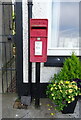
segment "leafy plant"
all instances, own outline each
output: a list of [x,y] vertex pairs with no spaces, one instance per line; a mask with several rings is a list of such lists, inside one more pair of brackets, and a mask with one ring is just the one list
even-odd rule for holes
[[63,67],[58,74],[54,74],[54,78],[53,76],[52,81],[49,82],[51,83],[47,86],[47,90],[46,93],[51,100],[55,103],[57,109],[59,110],[63,110],[63,107],[68,105],[66,104],[67,102],[70,103],[75,100],[75,96],[77,96],[81,94],[80,91],[81,82],[80,78],[81,80],[81,63],[78,57],[73,53],[72,53],[71,57],[69,57],[66,59],[65,60]]
[[60,111],[63,110],[64,106],[67,106],[67,102],[70,103],[74,101],[75,100],[75,96],[78,96],[80,93],[80,88],[77,87],[77,84],[74,80],[73,82],[61,80],[60,81],[56,80],[53,79],[51,82],[52,83],[47,86],[47,90],[46,93],[49,98],[55,103],[56,107],[56,109]]
[[72,80],[77,78],[80,79],[81,79],[81,63],[78,57],[73,53],[72,53],[71,57],[69,57],[66,59],[65,60],[63,67],[60,71],[56,76],[57,79],[60,80],[68,80],[72,81]]

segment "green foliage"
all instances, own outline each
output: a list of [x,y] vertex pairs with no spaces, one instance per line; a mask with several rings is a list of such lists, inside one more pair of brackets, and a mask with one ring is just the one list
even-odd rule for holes
[[[71,57],[69,57],[66,59],[65,60],[63,67],[60,71],[56,76],[57,79],[60,80],[68,80],[72,81],[72,80],[77,78],[81,79],[81,63],[78,57],[73,53],[72,53]],[[55,79],[55,78],[54,77],[54,79]]]
[[16,29],[15,24],[16,26],[15,20],[16,16],[15,15],[15,11],[13,9],[12,14],[12,35],[15,35],[16,33]]
[[66,103],[70,103],[74,101],[75,100],[75,96],[78,96],[80,93],[80,88],[77,87],[77,83],[75,81],[71,82],[70,81],[66,81],[60,80],[62,81],[53,80],[52,83],[47,86],[47,90],[46,93],[49,98],[55,103],[55,108],[60,111],[63,110],[64,106],[68,106],[67,105]]
[[75,96],[77,96],[81,94],[80,92],[80,88],[77,87],[77,83],[74,81],[72,80],[77,78],[81,79],[81,63],[78,57],[73,53],[72,53],[71,57],[69,57],[66,59],[65,60],[63,67],[58,74],[54,74],[54,78],[53,76],[51,83],[47,86],[47,90],[46,93],[51,100],[55,103],[56,107],[56,109],[60,111],[63,110],[63,107],[66,106],[66,102],[70,103],[75,100]]

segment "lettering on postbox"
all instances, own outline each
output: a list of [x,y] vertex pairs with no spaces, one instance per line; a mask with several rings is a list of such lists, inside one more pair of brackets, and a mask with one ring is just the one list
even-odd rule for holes
[[41,55],[42,57],[42,41],[35,41],[35,55]]
[[46,62],[47,60],[47,45],[48,31],[48,20],[46,19],[30,19],[30,62]]

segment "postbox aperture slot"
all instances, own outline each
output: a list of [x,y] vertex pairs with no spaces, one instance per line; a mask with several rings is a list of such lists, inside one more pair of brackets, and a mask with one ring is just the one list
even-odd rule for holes
[[32,29],[46,29],[46,27],[32,27]]

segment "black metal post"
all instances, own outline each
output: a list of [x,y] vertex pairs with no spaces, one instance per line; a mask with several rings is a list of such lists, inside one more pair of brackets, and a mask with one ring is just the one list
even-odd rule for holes
[[32,18],[32,4],[33,6],[32,1],[33,0],[29,1],[31,0],[28,0],[28,77],[29,89],[29,93],[28,93],[31,97],[31,102],[32,100],[32,63],[30,61],[30,18]]
[[15,5],[16,20],[16,41],[15,39],[16,43],[16,55],[17,53],[16,60],[16,65],[17,77],[17,81],[16,81],[18,96],[20,97],[21,96],[21,92],[23,80],[23,31],[22,27],[23,29],[22,23],[23,25],[22,20],[22,2],[17,2],[17,0],[16,0]]
[[35,99],[35,106],[37,109],[40,105],[40,63],[38,61],[36,64],[36,90],[35,94],[36,92]]

